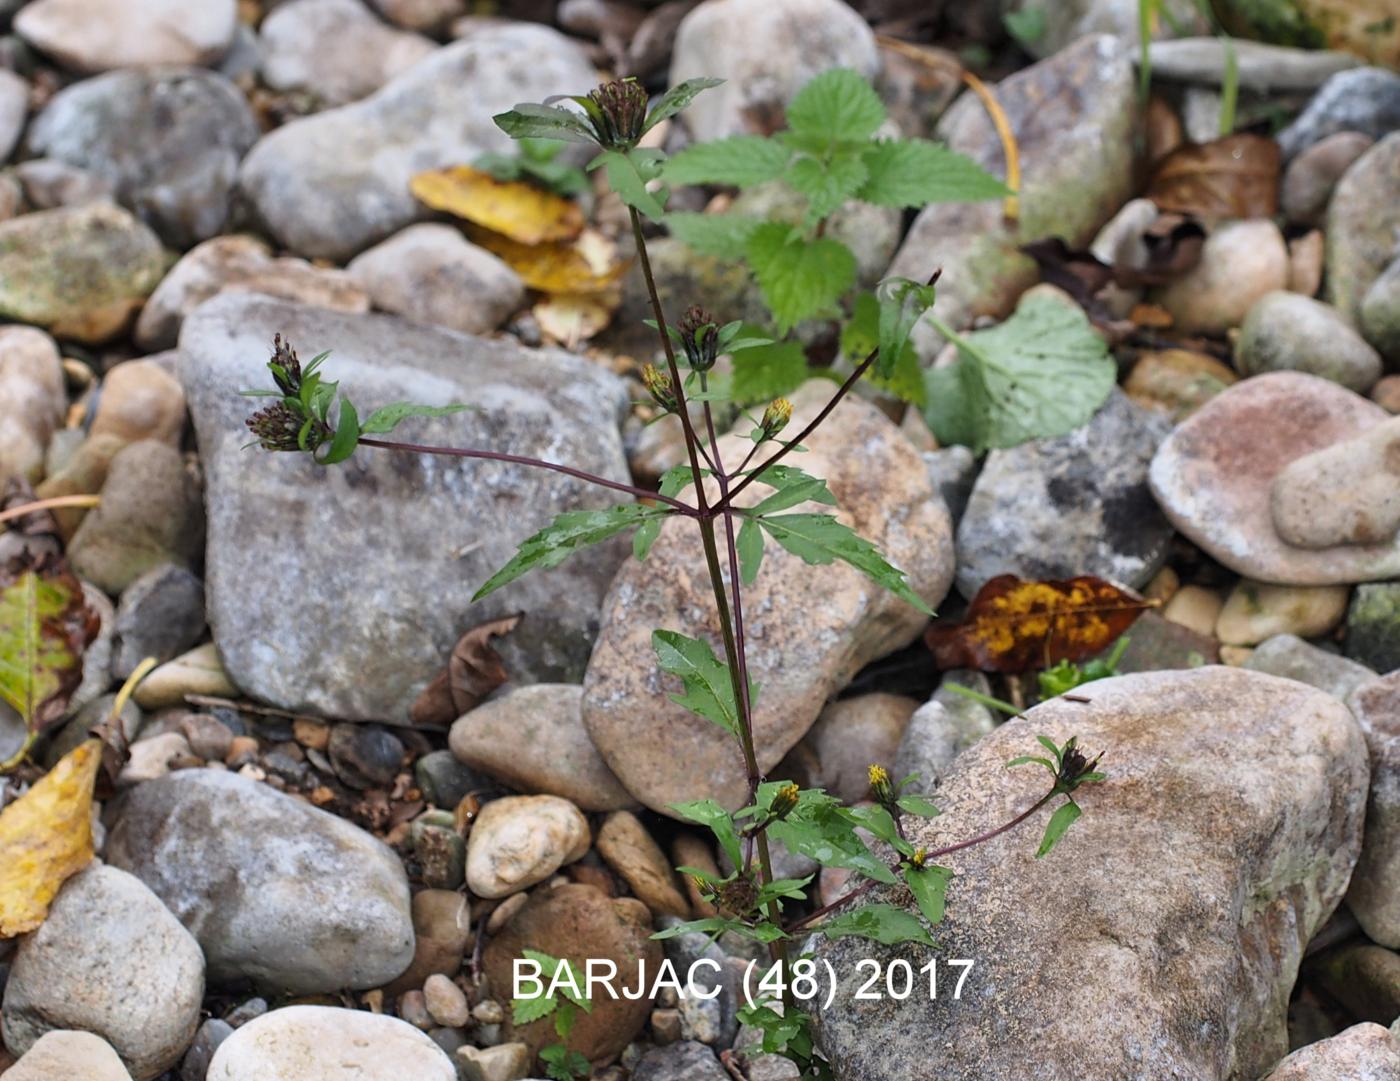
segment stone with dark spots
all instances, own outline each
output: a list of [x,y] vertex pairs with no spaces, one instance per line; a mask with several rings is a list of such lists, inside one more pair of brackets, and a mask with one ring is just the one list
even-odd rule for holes
[[392,782],[402,763],[404,755],[404,745],[393,733],[378,725],[347,724],[336,724],[332,729],[327,748],[329,758],[339,778],[348,786],[359,789],[388,785]]
[[[839,980],[831,1007],[815,1013],[819,1040],[840,1081],[914,1081],[936,1075],[941,1081],[1120,1080],[1134,1078],[1240,1081],[1257,1078],[1288,1051],[1286,1009],[1305,945],[1341,901],[1360,847],[1368,778],[1366,744],[1349,710],[1333,697],[1291,681],[1236,669],[1212,667],[1111,678],[1079,689],[1085,702],[1056,698],[1003,725],[958,757],[937,790],[942,816],[919,821],[909,841],[929,848],[965,839],[1010,820],[1044,791],[1044,778],[1004,766],[1015,755],[1035,753],[1040,733],[1061,742],[1075,734],[1086,751],[1103,751],[1107,780],[1078,791],[1084,814],[1047,857],[1034,858],[1047,810],[1025,826],[939,860],[955,870],[936,950],[913,945],[886,948],[854,937],[816,945],[816,962],[831,962]],[[867,957],[884,965],[903,957],[915,972],[935,958],[940,962],[938,998],[864,1001],[854,994],[869,974],[856,964]],[[951,995],[952,957],[975,961],[957,1000]],[[870,899],[913,907],[907,889],[881,887]]]
[[1391,1081],[1400,1075],[1400,1039],[1395,1031],[1372,1022],[1355,1025],[1334,1036],[1300,1048],[1281,1061],[1262,1081]]
[[984,583],[999,574],[1012,573],[1028,579],[1062,579],[1089,573],[1136,589],[1146,584],[1161,566],[1173,529],[1155,504],[1146,481],[1151,458],[1172,427],[1169,420],[1158,413],[1138,406],[1117,389],[1087,424],[1068,434],[989,453],[958,527],[957,589],[970,600]]
[[[1382,138],[1350,166],[1337,185],[1328,208],[1325,231],[1326,243],[1326,297],[1348,320],[1359,321],[1366,294],[1396,256],[1397,236],[1400,232],[1400,160],[1400,129]],[[1399,84],[1400,76],[1393,76]]]
[[1360,585],[1353,594],[1347,613],[1345,646],[1347,656],[1382,674],[1400,669],[1400,582],[1393,581]]

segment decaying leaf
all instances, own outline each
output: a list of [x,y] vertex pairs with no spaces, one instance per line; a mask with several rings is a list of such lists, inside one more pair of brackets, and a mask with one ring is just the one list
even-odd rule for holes
[[1010,674],[1047,667],[1062,660],[1081,661],[1103,650],[1130,627],[1140,613],[1153,604],[1129,591],[1097,577],[1081,576],[1061,581],[1024,580],[1014,575],[1001,575],[987,582],[978,592],[962,622],[937,620],[925,635],[939,669],[967,667]]
[[571,348],[580,342],[589,339],[607,327],[621,299],[616,289],[594,294],[554,294],[535,304],[532,311],[544,334],[551,339]]
[[586,229],[573,241],[523,244],[489,230],[469,225],[467,231],[473,242],[497,255],[517,272],[528,287],[545,292],[559,294],[592,294],[604,290],[619,280],[631,261],[618,257],[616,246],[595,230]]
[[61,716],[69,696],[80,680],[82,654],[99,629],[98,615],[86,604],[81,584],[56,557],[45,556],[34,559],[21,556],[0,571],[0,698],[11,706],[25,722],[32,735]]
[[1273,139],[1249,134],[1235,134],[1205,143],[1184,146],[1167,155],[1154,170],[1146,195],[1163,210],[1192,214],[1208,219],[1272,217],[1277,211],[1281,163],[1281,150]]
[[91,811],[95,779],[102,755],[100,742],[90,738],[66,755],[26,793],[0,813],[0,885],[0,939],[34,930],[45,920],[50,903],[64,882],[91,862],[94,853],[91,829]]
[[432,208],[450,213],[524,244],[574,240],[584,229],[584,215],[577,204],[533,185],[519,181],[503,181],[470,166],[456,166],[417,174],[411,181],[410,188],[415,198]]
[[491,638],[511,633],[523,618],[522,614],[514,614],[473,627],[462,636],[454,647],[447,665],[420,694],[410,709],[410,719],[417,726],[445,726],[475,707],[488,694],[505,683],[509,677],[502,660],[491,644]]

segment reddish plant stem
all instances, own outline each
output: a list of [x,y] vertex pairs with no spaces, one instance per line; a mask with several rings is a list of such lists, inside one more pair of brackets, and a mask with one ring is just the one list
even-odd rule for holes
[[454,448],[383,440],[361,437],[358,444],[384,449],[443,456],[497,461],[557,472],[595,485],[630,494],[640,499],[652,500],[671,506],[680,513],[690,517],[698,516],[699,510],[679,500],[653,491],[616,481],[564,465],[526,456],[468,448]]

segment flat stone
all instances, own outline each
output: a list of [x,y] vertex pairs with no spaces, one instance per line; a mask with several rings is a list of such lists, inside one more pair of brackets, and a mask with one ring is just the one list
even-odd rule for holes
[[705,1044],[691,1039],[647,1051],[638,1061],[632,1075],[633,1081],[726,1081],[730,1076],[721,1065],[714,1051]]
[[[1010,819],[1043,789],[1041,779],[1004,768],[1011,756],[1035,752],[1035,736],[1078,737],[1086,751],[1106,750],[1107,782],[1079,792],[1085,814],[1046,859],[1035,859],[1041,821],[944,858],[954,871],[937,951],[915,946],[884,947],[854,938],[816,945],[816,962],[831,962],[839,980],[832,1005],[815,1016],[821,1043],[842,1081],[906,1081],[927,1077],[929,1049],[937,1048],[939,1077],[947,1081],[1025,1076],[1026,1052],[1016,1034],[1036,1032],[1035,1068],[1047,1076],[1106,1081],[1132,1077],[1257,1077],[1287,1052],[1286,1007],[1306,943],[1341,901],[1360,845],[1368,771],[1364,739],[1347,708],[1322,692],[1253,672],[1212,667],[1105,679],[1082,689],[1090,704],[1054,699],[1005,724],[960,756],[937,789],[942,816],[915,824],[910,843],[931,847],[967,838]],[[863,974],[856,960],[905,958],[915,970],[935,956],[976,959],[958,1002],[945,993],[913,1010],[855,998]],[[905,890],[877,890],[870,899],[913,907]],[[1077,958],[1073,966],[1046,965],[1048,950]],[[1104,890],[1106,880],[1134,884],[1131,890]]]
[[1340,655],[1317,647],[1292,634],[1278,634],[1259,643],[1244,666],[1249,669],[1306,683],[1345,701],[1356,691],[1377,678],[1377,674],[1365,666]]
[[1147,583],[1163,563],[1173,531],[1154,502],[1147,484],[1148,463],[1172,427],[1165,417],[1137,406],[1116,388],[1089,423],[1063,436],[1036,440],[988,454],[958,528],[956,586],[964,598],[972,599],[984,583],[1007,572],[1031,579],[1062,579],[1090,573],[1137,589]]
[[1311,585],[1350,583],[1400,575],[1400,544],[1306,549],[1290,546],[1274,532],[1270,491],[1275,477],[1291,462],[1307,454],[1357,436],[1389,416],[1379,406],[1327,380],[1301,373],[1277,372],[1253,377],[1223,392],[1175,429],[1154,456],[1149,475],[1153,493],[1175,527],[1229,569],[1257,580],[1286,584]]
[[1346,586],[1286,586],[1241,579],[1233,588],[1216,621],[1215,636],[1224,645],[1251,646],[1277,634],[1293,634],[1303,637],[1321,637],[1335,628],[1344,617],[1350,592]]
[[84,1081],[133,1081],[117,1053],[100,1037],[84,1031],[55,1030],[46,1033],[5,1073],[13,1081],[71,1081],[80,1077]]
[[1400,127],[1400,75],[1381,67],[1364,67],[1338,73],[1327,80],[1296,119],[1276,137],[1287,160],[1329,136],[1342,131],[1359,132],[1377,139]]
[[510,152],[513,143],[490,118],[522,101],[538,102],[551,95],[584,93],[597,82],[594,72],[578,45],[545,26],[502,21],[432,54],[366,99],[285,124],[260,140],[246,159],[240,173],[241,188],[274,238],[300,256],[345,259],[429,213],[412,195],[408,182],[419,172],[472,161],[487,151]]
[[1342,315],[1332,306],[1292,292],[1280,290],[1267,293],[1252,305],[1244,319],[1234,349],[1235,367],[1246,377],[1268,371],[1296,370],[1327,378],[1358,393],[1366,394],[1382,374],[1381,358]]
[[119,363],[109,369],[102,382],[89,434],[93,437],[114,436],[127,443],[147,439],[158,440],[179,449],[185,427],[186,409],[183,389],[166,365],[155,359],[139,359]]
[[[516,612],[527,614],[517,631],[494,642],[513,678],[522,683],[578,679],[591,649],[603,594],[626,550],[626,540],[594,548],[586,559],[525,577],[476,604],[473,592],[514,554],[518,544],[560,512],[613,505],[616,495],[553,473],[476,460],[420,457],[362,448],[343,465],[328,470],[299,455],[244,452],[249,401],[238,390],[270,385],[265,365],[274,332],[289,337],[305,359],[331,349],[326,371],[363,410],[403,399],[437,406],[460,401],[480,407],[444,418],[405,423],[393,436],[441,445],[484,448],[559,460],[618,481],[628,480],[619,429],[629,396],[620,379],[578,356],[423,328],[390,317],[344,315],[258,297],[223,296],[202,306],[182,329],[182,374],[206,473],[210,525],[205,575],[210,624],[229,674],[244,691],[282,708],[342,718],[406,723],[414,698],[437,674],[465,629]],[[395,521],[396,529],[360,535],[325,529],[326,520]],[[299,603],[288,605],[276,589],[249,589],[256,582],[300,581]],[[276,532],[263,528],[270,507],[279,507]],[[344,604],[352,578],[356,604]]]
[[685,917],[690,914],[690,905],[678,888],[675,874],[663,851],[637,817],[628,811],[618,811],[609,815],[599,828],[596,840],[597,853],[628,885],[636,896],[645,903],[655,916],[670,915]]
[[[1240,88],[1261,92],[1315,89],[1336,73],[1360,66],[1361,60],[1345,52],[1303,49],[1233,38],[1228,44],[1234,56],[1235,78]],[[1152,42],[1148,51],[1152,78],[1220,86],[1225,82],[1228,63],[1225,40],[1214,37],[1196,37]]]
[[1400,530],[1400,417],[1378,423],[1356,437],[1312,453],[1293,461],[1276,477],[1271,488],[1271,512],[1276,532],[1289,544],[1312,549],[1344,545],[1380,545],[1393,541]]
[[238,696],[238,689],[226,674],[214,643],[205,643],[154,669],[138,686],[133,698],[143,709],[156,709],[185,705],[185,694],[197,694],[220,697]]
[[24,6],[15,19],[14,30],[29,43],[66,67],[82,72],[98,72],[115,68],[189,64],[206,65],[217,61],[232,43],[237,23],[236,0],[202,0],[196,4],[185,0],[37,0]]
[[473,709],[454,723],[448,738],[453,753],[462,763],[500,779],[521,792],[561,796],[586,811],[612,811],[636,806],[636,802],[610,770],[585,730],[581,714],[582,687],[575,684],[539,684],[516,688]]
[[[748,793],[743,762],[734,741],[721,729],[667,699],[673,681],[655,666],[650,634],[657,626],[718,642],[718,625],[710,587],[701,575],[674,575],[673,567],[703,567],[700,539],[692,523],[675,517],[665,522],[646,562],[629,561],[616,576],[606,603],[602,629],[584,680],[583,719],[596,746],[624,786],[645,805],[665,815],[673,802],[706,797],[737,808]],[[927,617],[843,563],[812,567],[770,542],[759,579],[745,591],[749,676],[765,688],[755,704],[754,723],[760,768],[771,769],[811,726],[827,699],[869,661],[907,644],[922,630]],[[807,441],[801,468],[826,479],[845,523],[882,550],[889,561],[906,572],[911,588],[933,606],[942,600],[951,577],[953,555],[946,509],[933,497],[922,460],[907,439],[873,404],[848,396]],[[830,397],[829,385],[813,383],[795,393],[792,429],[801,430]],[[721,440],[721,458],[739,460],[751,446],[747,422]],[[740,495],[741,504],[764,497],[757,485]]]
[[107,842],[106,857],[111,864],[133,873],[151,888],[196,937],[207,959],[209,981],[218,984],[246,981],[293,993],[310,994],[380,986],[397,976],[412,961],[414,946],[407,881],[401,861],[387,846],[348,822],[247,778],[225,771],[183,770],[141,785],[123,797]]
[[1400,157],[1400,129],[1381,139],[1354,162],[1339,181],[1330,202],[1326,222],[1326,299],[1353,323],[1359,321],[1361,305],[1369,289],[1395,259],[1397,238],[1400,234]]
[[1301,1048],[1285,1057],[1262,1081],[1387,1081],[1400,1075],[1400,1041],[1388,1028],[1369,1022],[1352,1026],[1335,1036]]

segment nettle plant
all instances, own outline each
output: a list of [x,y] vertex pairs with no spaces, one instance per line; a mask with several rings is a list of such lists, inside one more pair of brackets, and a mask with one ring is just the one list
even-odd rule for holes
[[[664,368],[647,366],[642,380],[661,413],[680,418],[687,460],[663,475],[657,492],[610,480],[562,464],[486,449],[425,446],[378,439],[408,416],[441,414],[465,407],[432,408],[394,402],[361,419],[351,402],[321,376],[322,355],[302,368],[291,345],[278,338],[269,366],[277,389],[259,392],[278,399],[247,421],[259,445],[268,450],[306,452],[325,465],[345,460],[358,446],[501,461],[562,473],[625,494],[630,500],[606,509],[566,512],[522,543],[516,555],[477,591],[478,600],[533,569],[553,567],[588,546],[634,529],[634,557],[644,560],[665,519],[685,518],[698,532],[721,630],[721,657],[710,642],[660,627],[652,635],[657,664],[682,687],[673,700],[718,726],[735,741],[746,763],[749,799],[735,812],[710,799],[674,805],[673,813],[710,831],[735,870],[725,876],[683,866],[718,914],[672,927],[655,936],[739,934],[767,945],[772,963],[759,988],[768,997],[743,1011],[743,1019],[763,1032],[762,1051],[787,1055],[810,1078],[831,1076],[793,993],[795,948],[811,934],[936,945],[929,930],[941,920],[951,872],[939,859],[1007,832],[1064,797],[1048,821],[1037,856],[1046,854],[1080,813],[1073,796],[1078,787],[1104,777],[1072,737],[1062,746],[1039,736],[1044,751],[1011,762],[1040,764],[1051,774],[1047,789],[1026,809],[996,829],[937,849],[918,848],[910,839],[909,820],[939,813],[910,776],[895,782],[881,766],[870,766],[870,800],[850,807],[826,792],[767,777],[760,767],[752,719],[759,688],[750,678],[745,643],[743,589],[760,573],[765,545],[772,542],[811,565],[845,562],[924,613],[933,614],[899,569],[829,511],[801,509],[836,505],[826,482],[787,462],[864,376],[888,381],[916,323],[934,302],[934,284],[890,279],[877,290],[872,346],[819,412],[793,436],[782,438],[793,415],[787,400],[773,400],[752,423],[750,449],[741,462],[723,461],[713,409],[727,394],[711,377],[720,356],[753,346],[739,328],[692,307],[673,327],[661,308],[649,260],[641,217],[663,215],[665,193],[648,190],[649,181],[669,173],[662,152],[637,148],[643,134],[717,81],[705,79],[676,86],[651,109],[643,89],[632,81],[611,82],[573,100],[582,110],[526,104],[495,119],[513,137],[576,139],[600,146],[591,168],[606,168],[611,187],[629,207],[638,260],[650,295]],[[812,161],[804,170],[840,173],[833,191],[871,184],[883,162],[909,154],[932,162],[927,149],[889,151],[877,142],[858,152],[849,148],[879,125],[873,109],[842,127],[842,106],[824,127],[839,135],[825,151],[811,135],[824,114],[794,105],[793,140],[762,141],[767,162]],[[773,874],[772,844],[853,873],[847,894],[819,908],[808,899],[814,876],[778,880]],[[798,292],[812,262],[826,265],[822,240],[784,227],[783,236],[757,225],[752,233],[786,249]],[[555,1014],[562,1039],[579,1002],[523,1008],[516,1002],[517,1019]],[[550,1051],[553,1076],[584,1067],[560,1046]],[[916,907],[867,899],[876,887],[906,891]],[[752,507],[735,500],[755,484],[769,493]],[[784,295],[769,275],[770,295]],[[830,210],[835,195],[814,205]]]

